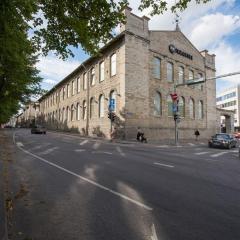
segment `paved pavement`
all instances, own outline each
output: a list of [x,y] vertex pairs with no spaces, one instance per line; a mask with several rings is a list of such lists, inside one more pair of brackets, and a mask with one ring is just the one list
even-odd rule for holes
[[[20,130],[15,132],[14,136],[15,146],[14,161],[11,167],[11,181],[10,186],[14,204],[10,231],[11,239],[73,239],[96,240],[106,239],[157,240],[208,240],[240,240],[240,162],[238,158],[237,149],[226,150],[222,149],[209,149],[206,145],[199,143],[195,144],[191,143],[183,146],[157,145],[150,145],[134,143],[111,143],[50,132],[46,135],[31,135],[29,130]],[[5,132],[11,138],[11,131]]]

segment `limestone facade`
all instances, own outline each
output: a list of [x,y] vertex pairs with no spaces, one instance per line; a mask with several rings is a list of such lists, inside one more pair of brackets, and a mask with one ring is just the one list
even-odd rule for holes
[[[199,52],[177,27],[175,31],[150,31],[148,27],[148,17],[139,17],[131,13],[131,9],[127,8],[125,12],[127,19],[126,24],[121,26],[121,33],[105,46],[101,50],[100,56],[90,58],[82,64],[46,94],[39,99],[40,108],[38,117],[38,121],[50,128],[76,131],[82,134],[95,135],[109,137],[110,123],[108,116],[108,105],[113,93],[116,103],[115,113],[116,117],[113,124],[117,129],[119,137],[135,138],[138,125],[142,128],[148,139],[169,139],[174,138],[174,122],[170,97],[170,93],[176,92],[178,94],[181,114],[179,125],[179,138],[193,138],[194,129],[199,128],[201,137],[206,138],[214,134],[216,130],[216,99],[215,79],[204,83],[190,86],[183,85],[175,87],[177,83],[183,83],[191,78],[196,79],[201,77],[206,78],[215,76],[215,55],[210,55],[207,51]],[[174,52],[169,49],[170,44],[175,47]],[[103,76],[101,72],[104,72],[104,79],[100,80]]]

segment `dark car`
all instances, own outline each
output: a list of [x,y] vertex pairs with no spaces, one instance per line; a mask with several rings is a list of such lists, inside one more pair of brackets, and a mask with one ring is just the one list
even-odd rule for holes
[[236,147],[237,145],[237,141],[235,137],[233,135],[224,133],[219,133],[212,136],[212,137],[208,142],[208,146],[211,147],[219,147],[231,149],[232,147]]
[[31,129],[31,134],[37,133],[41,133],[46,134],[46,128],[40,125],[34,125]]

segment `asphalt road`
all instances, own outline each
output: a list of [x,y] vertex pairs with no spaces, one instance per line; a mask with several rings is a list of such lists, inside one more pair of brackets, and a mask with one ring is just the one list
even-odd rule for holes
[[21,129],[17,131],[6,131],[10,139],[12,132],[15,146],[13,155],[14,159],[10,169],[11,182],[9,185],[14,204],[11,218],[10,239],[46,239],[57,240],[61,239],[102,240],[211,240],[240,240],[240,161],[238,157],[237,150],[211,149],[201,143],[178,147],[165,145],[158,145],[111,143],[50,132],[45,135],[31,135],[29,130]]

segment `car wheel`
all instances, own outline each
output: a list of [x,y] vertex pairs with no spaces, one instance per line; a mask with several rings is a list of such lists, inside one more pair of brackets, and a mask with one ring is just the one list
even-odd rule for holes
[[46,134],[46,132],[43,133]]

